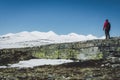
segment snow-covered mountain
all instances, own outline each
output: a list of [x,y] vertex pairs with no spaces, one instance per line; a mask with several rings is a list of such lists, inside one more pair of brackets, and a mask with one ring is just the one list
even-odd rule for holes
[[99,38],[95,36],[91,35],[84,36],[86,35],[80,35],[75,33],[71,33],[66,35],[59,35],[52,31],[47,32],[43,32],[35,31],[31,32],[23,31],[25,32],[15,33],[16,34],[11,33],[4,35],[0,36],[0,49],[5,48],[12,48],[27,47],[38,46],[47,44],[56,43],[72,42],[81,41],[88,40],[97,39],[101,39],[105,37],[101,37]]

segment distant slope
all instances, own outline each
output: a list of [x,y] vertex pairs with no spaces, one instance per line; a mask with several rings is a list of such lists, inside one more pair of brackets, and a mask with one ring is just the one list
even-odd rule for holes
[[28,47],[37,46],[49,44],[54,43],[58,43],[71,42],[82,41],[96,39],[101,39],[105,37],[101,37],[99,38],[90,34],[91,35],[84,36],[86,35],[80,35],[75,33],[71,33],[66,35],[59,35],[52,31],[47,32],[43,32],[35,31],[31,32],[23,31],[23,32],[12,34],[14,33],[10,33],[5,35],[0,36],[0,49],[7,48],[13,48]]

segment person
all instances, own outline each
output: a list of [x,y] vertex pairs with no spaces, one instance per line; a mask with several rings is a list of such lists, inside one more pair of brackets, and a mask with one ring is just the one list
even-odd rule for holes
[[107,18],[104,23],[103,29],[105,32],[106,39],[110,39],[110,34],[109,34],[111,27],[111,25],[109,21],[108,20]]

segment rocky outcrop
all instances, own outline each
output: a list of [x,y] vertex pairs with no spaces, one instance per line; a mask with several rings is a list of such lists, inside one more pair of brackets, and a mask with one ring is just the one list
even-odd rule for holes
[[0,65],[5,65],[19,62],[21,60],[25,60],[29,59],[34,58],[31,54],[32,54],[28,48],[23,48],[25,49],[20,48],[22,49],[4,49],[0,50]]
[[10,62],[14,63],[14,61],[17,62],[20,60],[22,60],[34,58],[50,58],[54,59],[59,58],[57,59],[62,58],[66,59],[81,60],[96,60],[103,59],[107,58],[110,54],[112,54],[116,57],[117,56],[119,56],[120,52],[120,37],[115,37],[113,38],[112,38],[108,40],[94,40],[84,41],[68,43],[63,43],[55,44],[45,45],[37,47],[20,48],[14,49],[4,49],[0,50],[0,65],[5,64],[12,63]]
[[0,59],[1,63],[5,63],[3,62],[6,61],[6,63],[16,60],[15,62],[21,60],[35,58],[62,58],[78,60],[78,62],[66,63],[61,65],[51,66],[53,65],[48,65],[40,66],[32,68],[20,68],[22,69],[16,68],[6,68],[0,69],[0,79],[3,80],[120,80],[120,39],[119,37],[117,38],[112,38],[108,40],[91,40],[82,42],[66,43],[56,44],[46,45],[38,47],[29,48],[19,49],[9,49],[0,50]]
[[78,42],[69,43],[53,44],[49,45],[41,46],[36,49],[33,50],[34,54],[33,52],[34,56],[36,56],[38,58],[61,58],[72,59],[83,60],[98,59],[106,58],[109,54],[113,54],[115,55],[120,53],[120,39],[119,37],[117,38],[112,38],[108,40],[93,40]]

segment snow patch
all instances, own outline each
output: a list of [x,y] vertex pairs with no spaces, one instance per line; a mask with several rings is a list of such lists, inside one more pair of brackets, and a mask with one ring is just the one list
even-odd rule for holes
[[32,60],[20,61],[19,63],[13,64],[9,64],[9,66],[0,66],[0,68],[15,68],[13,67],[24,68],[31,67],[32,68],[36,66],[49,65],[57,65],[65,63],[74,62],[72,60],[60,59],[30,59]]

